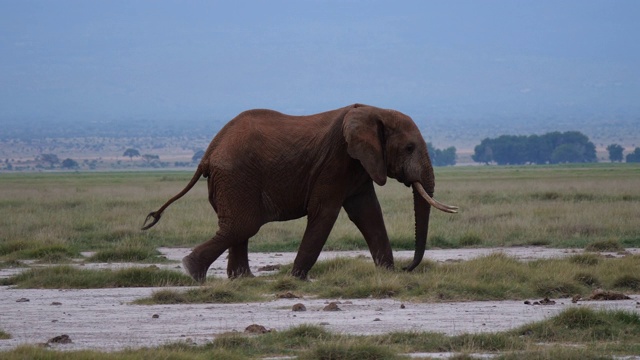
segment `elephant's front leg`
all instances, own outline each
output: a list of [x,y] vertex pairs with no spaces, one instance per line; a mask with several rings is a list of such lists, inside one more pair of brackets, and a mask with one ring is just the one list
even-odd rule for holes
[[331,230],[338,216],[341,207],[338,204],[337,206],[325,207],[309,213],[307,226],[295,260],[292,271],[292,275],[301,279],[306,279],[308,273],[317,260]]
[[343,206],[350,219],[358,228],[361,232],[369,248],[374,261],[377,266],[392,268],[394,267],[394,263],[392,251],[383,218],[382,213],[372,182],[370,182],[364,186],[362,191],[351,197],[346,200]]
[[227,274],[229,278],[248,277],[253,277],[249,266],[248,255],[248,239],[246,240],[234,245],[229,248]]

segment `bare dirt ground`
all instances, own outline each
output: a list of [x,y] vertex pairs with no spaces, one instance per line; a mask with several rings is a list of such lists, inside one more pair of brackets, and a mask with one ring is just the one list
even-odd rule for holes
[[[428,303],[401,302],[393,299],[281,299],[257,303],[178,305],[132,305],[131,301],[149,296],[159,288],[135,288],[68,290],[13,289],[9,287],[0,287],[0,328],[13,336],[9,340],[0,340],[0,350],[8,350],[23,344],[42,344],[54,337],[67,334],[71,343],[52,345],[60,349],[89,349],[110,351],[128,348],[151,347],[179,341],[201,344],[212,340],[216,335],[234,331],[243,332],[248,325],[257,324],[273,330],[282,330],[302,324],[324,325],[331,332],[354,334],[380,334],[395,331],[429,331],[450,334],[503,331],[552,316],[571,306],[584,306],[640,312],[638,305],[640,295],[630,295],[632,300],[612,301],[586,301],[572,304],[571,299],[555,299],[555,305],[526,306],[523,301]],[[428,250],[427,258],[437,261],[459,261],[499,251],[524,260],[566,256],[582,251],[538,248]],[[267,265],[292,263],[295,254],[287,253],[252,254],[250,258],[254,273],[259,274],[258,268]],[[169,259],[178,260],[188,253],[189,249],[160,249]],[[321,260],[339,256],[368,256],[367,252],[323,252]],[[225,270],[216,263],[208,276],[224,277]],[[134,264],[85,264],[86,267],[120,267]],[[322,311],[329,302],[336,302],[340,311]],[[302,302],[308,311],[293,312],[292,305]],[[395,252],[396,258],[410,258],[413,252]],[[630,249],[631,253],[640,253],[640,249]],[[174,263],[166,266],[172,268],[179,266]],[[7,271],[0,276],[10,276]]]

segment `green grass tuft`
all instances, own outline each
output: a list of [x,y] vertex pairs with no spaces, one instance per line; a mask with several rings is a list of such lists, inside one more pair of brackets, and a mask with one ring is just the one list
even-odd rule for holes
[[596,254],[592,254],[586,253],[588,254],[580,254],[569,257],[569,261],[578,264],[590,266],[596,265],[598,264],[600,260],[600,256]]
[[553,342],[572,342],[611,341],[632,342],[640,340],[640,317],[637,313],[622,311],[612,311],[594,310],[590,308],[572,307],[547,320],[527,325],[514,330],[511,334],[521,334],[534,341]]
[[[593,288],[596,288],[601,286],[601,281],[594,275],[590,273],[586,273],[582,272],[575,275],[574,276],[574,280],[580,283]],[[617,286],[613,285],[615,286],[613,287],[619,287]]]
[[389,360],[400,359],[399,355],[395,354],[392,350],[378,345],[370,344],[346,344],[339,342],[330,342],[317,345],[312,349],[300,355],[299,359],[304,360]]
[[266,282],[262,280],[256,282],[249,279],[236,279],[233,281],[222,280],[209,282],[204,286],[187,290],[163,289],[154,292],[150,298],[137,299],[134,303],[143,305],[154,304],[178,304],[201,303],[231,303],[260,301],[265,299],[261,292],[264,289]]
[[623,251],[624,247],[616,240],[606,240],[602,241],[598,241],[588,244],[585,248],[586,251],[597,252],[614,252]]
[[478,235],[473,233],[466,233],[460,238],[458,242],[461,247],[476,247],[481,246],[483,242],[482,238]]
[[618,277],[613,281],[612,286],[619,289],[628,289],[632,291],[640,291],[640,276],[628,274],[625,274]]
[[153,248],[145,246],[136,245],[132,246],[122,246],[98,251],[86,260],[89,262],[102,262],[106,263],[115,262],[154,262],[156,263],[165,261],[160,252]]
[[52,243],[44,243],[36,241],[15,240],[0,244],[0,256],[5,256],[6,259],[13,260],[23,259],[34,260],[39,260],[40,262],[55,263],[66,262],[75,257],[79,257],[79,252],[70,245],[58,242]]
[[70,266],[55,266],[55,267],[31,269],[7,279],[0,280],[1,285],[13,285],[20,288],[65,289],[111,288],[118,287],[146,287],[169,286],[183,286],[196,284],[191,278],[176,271],[163,270],[153,266],[142,268],[129,268],[118,270],[94,270],[80,269]]
[[559,327],[563,327],[568,329],[585,330],[606,323],[599,314],[588,308],[571,308],[562,312],[553,319],[553,324]]

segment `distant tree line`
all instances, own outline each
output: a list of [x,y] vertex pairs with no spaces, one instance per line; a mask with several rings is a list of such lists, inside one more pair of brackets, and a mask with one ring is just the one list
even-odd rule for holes
[[640,163],[640,147],[636,147],[633,153],[627,154],[626,157],[626,162],[630,163],[632,162],[636,163]]
[[622,162],[623,158],[625,159],[627,163],[636,163],[640,162],[640,147],[636,147],[633,152],[628,154],[624,158],[623,153],[624,149],[621,145],[617,144],[612,144],[606,147],[609,154],[609,158],[611,162]]
[[595,145],[583,134],[577,131],[562,132],[552,132],[541,135],[520,136],[512,135],[503,135],[496,138],[485,138],[480,144],[475,147],[472,157],[474,161],[487,164],[495,162],[500,165],[543,164],[574,163],[597,162]]
[[453,146],[443,150],[435,148],[431,143],[427,143],[428,152],[430,157],[431,162],[433,166],[452,166],[456,164],[456,148]]

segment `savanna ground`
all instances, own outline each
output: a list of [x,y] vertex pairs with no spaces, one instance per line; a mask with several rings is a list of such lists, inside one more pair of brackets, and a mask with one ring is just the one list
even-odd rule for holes
[[[491,255],[458,262],[427,261],[412,273],[375,269],[370,259],[339,259],[320,262],[311,270],[311,282],[298,282],[287,275],[289,264],[258,278],[229,281],[220,276],[210,276],[205,286],[197,286],[176,268],[178,264],[161,256],[158,247],[191,247],[211,237],[216,230],[215,215],[208,204],[204,181],[166,211],[160,223],[146,233],[139,230],[145,215],[182,189],[192,174],[187,172],[0,174],[0,271],[6,274],[0,289],[4,296],[14,289],[78,289],[154,287],[153,291],[129,306],[158,306],[149,304],[256,303],[274,300],[274,295],[290,293],[303,297],[299,302],[343,299],[390,299],[409,304],[427,304],[495,300],[515,301],[568,298],[578,295],[586,300],[597,289],[630,295],[636,302],[640,293],[640,256],[629,248],[640,248],[640,167],[627,164],[598,164],[581,166],[489,167],[437,168],[436,198],[462,208],[458,216],[433,212],[429,236],[430,249],[490,248],[530,246],[574,250],[561,258],[522,261],[507,255]],[[243,358],[287,355],[303,358],[395,358],[401,354],[421,352],[452,352],[463,358],[470,353],[494,353],[503,358],[594,358],[640,354],[640,318],[637,310],[605,310],[588,307],[567,307],[544,319],[512,329],[485,333],[446,334],[431,332],[401,331],[375,335],[359,335],[331,332],[326,327],[304,324],[257,336],[232,333],[214,334],[209,343],[196,345],[183,342],[164,346],[107,353],[92,351],[59,352],[30,345],[3,352],[7,358],[42,357],[140,358],[145,357],[184,358],[212,357]],[[377,189],[394,250],[412,250],[414,241],[411,190],[391,180],[387,186]],[[266,225],[250,242],[250,252],[295,252],[306,223],[303,219]],[[367,249],[355,226],[342,213],[324,249],[337,251]],[[98,269],[90,264],[127,263],[117,269]],[[0,318],[0,339],[13,336],[3,325]],[[213,267],[225,267],[222,257]],[[600,255],[602,251],[613,253],[614,257]]]

